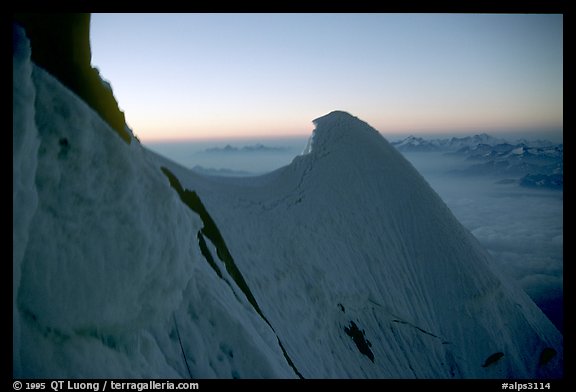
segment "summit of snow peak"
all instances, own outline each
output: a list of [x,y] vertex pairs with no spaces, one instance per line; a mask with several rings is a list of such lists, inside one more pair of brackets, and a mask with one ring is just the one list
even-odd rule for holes
[[357,117],[343,111],[334,111],[313,120],[313,124],[316,126],[315,133],[321,132],[322,133],[339,133],[343,132],[356,134],[362,132],[374,133],[378,134],[378,132],[367,123],[361,120]]
[[341,148],[348,150],[357,150],[367,147],[365,144],[379,143],[375,140],[380,138],[379,142],[386,141],[378,131],[373,128],[367,123],[352,115],[343,111],[333,111],[312,121],[315,127],[304,152],[304,154],[312,153],[324,156],[328,150],[332,152]]
[[322,122],[333,121],[352,120],[363,121],[345,111],[337,110],[336,110],[317,118],[313,120],[313,123],[316,124]]

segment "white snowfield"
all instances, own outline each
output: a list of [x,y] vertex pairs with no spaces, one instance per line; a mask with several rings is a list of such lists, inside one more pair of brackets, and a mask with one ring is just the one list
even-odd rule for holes
[[136,142],[127,145],[94,111],[50,75],[30,62],[30,46],[22,30],[16,29],[13,65],[14,136],[13,229],[14,302],[13,375],[18,378],[551,378],[563,377],[563,337],[523,291],[497,274],[487,254],[471,234],[464,229],[416,170],[373,127],[344,112],[333,112],[318,119],[309,148],[291,164],[266,175],[252,178],[206,178],[151,152]]

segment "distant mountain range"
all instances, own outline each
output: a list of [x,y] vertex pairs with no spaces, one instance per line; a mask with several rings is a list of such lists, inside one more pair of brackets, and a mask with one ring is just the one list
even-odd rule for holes
[[277,152],[286,150],[282,147],[268,146],[258,143],[257,144],[240,147],[235,147],[229,144],[223,147],[214,147],[205,149],[203,152],[210,153],[243,153],[266,152]]
[[426,139],[419,137],[410,136],[402,140],[390,143],[401,152],[442,152],[447,155],[463,158],[467,166],[453,170],[453,174],[474,175],[490,175],[508,179],[508,182],[516,182],[521,186],[542,188],[563,189],[563,144],[558,144],[545,140],[538,140],[534,141],[522,140],[511,142],[485,134],[471,136],[446,138],[442,139]]
[[421,137],[409,136],[400,141],[392,142],[392,145],[402,152],[418,152],[441,151],[454,151],[463,148],[476,146],[480,144],[491,145],[495,145],[506,142],[502,139],[498,139],[484,133],[479,135],[438,139],[425,139]]
[[208,168],[200,165],[196,165],[190,169],[195,172],[203,175],[214,176],[237,177],[244,177],[254,175],[254,173],[243,171],[229,169],[223,168],[219,169],[213,168]]

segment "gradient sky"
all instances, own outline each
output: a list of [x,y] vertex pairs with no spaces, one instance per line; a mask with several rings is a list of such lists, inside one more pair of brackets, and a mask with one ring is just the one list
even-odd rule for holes
[[308,135],[313,128],[312,120],[333,110],[344,110],[362,119],[383,133],[411,133],[489,132],[517,130],[561,131],[563,126],[563,15],[427,14],[92,14],[91,35],[93,64],[111,84],[129,125],[143,142],[164,139],[189,139],[225,137]]

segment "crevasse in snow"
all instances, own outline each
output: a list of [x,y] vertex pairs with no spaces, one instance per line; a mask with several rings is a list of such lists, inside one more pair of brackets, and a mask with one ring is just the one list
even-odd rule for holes
[[126,144],[89,106],[32,62],[24,33],[16,28],[13,77],[14,119],[14,260],[14,376],[54,378],[82,377],[203,378],[534,378],[562,377],[563,341],[560,333],[520,289],[499,275],[486,252],[460,224],[416,170],[372,127],[346,112],[333,112],[317,119],[310,148],[289,165],[263,176],[251,178],[213,178],[200,176],[135,143]]

